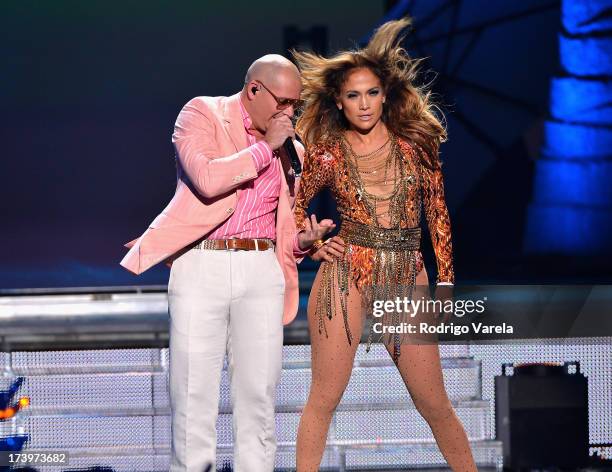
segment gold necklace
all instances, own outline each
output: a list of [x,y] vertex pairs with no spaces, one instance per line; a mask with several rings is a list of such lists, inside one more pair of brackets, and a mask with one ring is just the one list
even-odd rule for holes
[[[396,164],[392,190],[386,194],[380,195],[373,194],[366,190],[364,181],[361,175],[358,165],[358,159],[347,141],[344,147],[346,157],[345,161],[356,187],[358,198],[364,204],[377,226],[381,226],[379,218],[389,214],[391,226],[399,225],[401,217],[399,213],[405,205],[405,196],[402,191],[404,178],[404,170],[401,164],[401,150],[395,139],[392,139],[388,156],[384,163],[385,167],[385,184],[387,184],[387,171],[391,166],[391,164]],[[379,214],[379,203],[389,202],[389,208],[382,208],[383,213]]]
[[361,159],[368,158],[378,153],[383,150],[385,146],[389,143],[390,139],[390,135],[388,134],[387,138],[383,144],[378,148],[368,153],[364,154],[358,154],[354,151],[352,146],[344,134],[342,136],[348,145],[352,154],[358,158]]

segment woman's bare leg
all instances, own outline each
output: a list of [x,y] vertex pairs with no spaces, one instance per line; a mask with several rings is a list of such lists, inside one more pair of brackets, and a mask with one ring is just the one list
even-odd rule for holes
[[[451,469],[455,472],[472,472],[477,470],[471,451],[466,433],[453,408],[444,386],[439,349],[437,343],[414,340],[402,344],[397,367],[417,409],[430,426],[439,448]],[[387,349],[392,356],[393,344],[387,344]],[[426,284],[426,279],[416,282]]]
[[311,341],[312,381],[308,401],[304,408],[298,429],[297,446],[297,472],[317,472],[325,448],[328,431],[332,416],[349,382],[356,350],[358,346],[363,326],[363,319],[361,311],[361,298],[354,284],[350,288],[350,295],[347,301],[347,311],[349,315],[349,324],[352,336],[352,345],[348,342],[338,296],[336,296],[336,315],[330,320],[325,316],[324,320],[327,331],[327,337],[324,330],[320,335],[318,318],[315,312],[318,291],[321,286],[321,270],[314,280],[308,305],[308,316]]
[[403,344],[401,348],[401,352],[397,367],[417,409],[430,426],[439,448],[451,469],[455,472],[467,472],[477,471],[465,431],[455,412],[444,387],[438,346],[425,344]]

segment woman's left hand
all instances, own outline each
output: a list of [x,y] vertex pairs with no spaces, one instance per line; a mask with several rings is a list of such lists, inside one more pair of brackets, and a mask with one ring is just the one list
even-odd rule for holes
[[443,307],[444,307],[441,313],[438,313],[436,317],[440,322],[447,323],[451,318],[453,314],[453,309],[452,311],[454,296],[454,289],[453,285],[437,284],[435,291],[435,300],[440,301]]

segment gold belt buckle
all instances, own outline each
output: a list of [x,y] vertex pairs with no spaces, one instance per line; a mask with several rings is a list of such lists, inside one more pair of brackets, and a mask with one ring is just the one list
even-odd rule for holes
[[225,246],[225,250],[232,251],[237,251],[238,249],[234,247],[230,248],[228,242],[229,240],[227,239],[222,240],[224,241]]

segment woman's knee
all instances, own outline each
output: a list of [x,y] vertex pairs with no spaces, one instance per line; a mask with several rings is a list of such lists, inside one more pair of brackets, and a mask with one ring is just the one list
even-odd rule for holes
[[328,385],[322,385],[316,386],[313,384],[309,396],[308,403],[322,413],[326,413],[330,414],[334,412],[340,402],[341,399],[344,392],[344,388],[338,388],[338,386],[332,387]]
[[443,398],[437,399],[433,398],[415,399],[414,402],[417,409],[426,421],[439,421],[444,420],[450,417],[455,413],[451,402],[445,394]]

